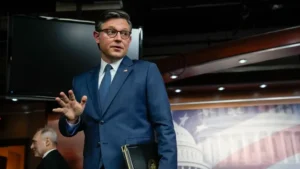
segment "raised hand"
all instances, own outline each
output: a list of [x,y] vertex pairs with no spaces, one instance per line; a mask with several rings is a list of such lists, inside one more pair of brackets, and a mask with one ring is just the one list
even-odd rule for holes
[[64,92],[62,92],[60,93],[60,97],[55,98],[55,99],[59,104],[62,107],[53,109],[53,112],[59,113],[63,113],[67,118],[70,122],[75,122],[78,118],[83,112],[86,104],[87,98],[87,96],[83,96],[80,103],[76,101],[75,96],[72,90],[67,91],[69,95],[69,99]]

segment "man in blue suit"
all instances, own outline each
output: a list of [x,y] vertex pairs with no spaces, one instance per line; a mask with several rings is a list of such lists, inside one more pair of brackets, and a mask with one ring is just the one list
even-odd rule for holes
[[177,153],[176,138],[167,94],[164,83],[158,68],[154,63],[140,60],[136,61],[129,59],[126,55],[131,39],[131,32],[132,26],[128,14],[122,11],[106,11],[95,27],[94,38],[101,51],[101,63],[96,67],[87,72],[80,74],[73,79],[73,90],[68,91],[68,96],[63,92],[55,99],[62,107],[53,109],[54,112],[59,112],[63,114],[59,121],[59,129],[62,135],[69,137],[75,136],[78,132],[83,131],[85,135],[84,146],[84,169],[126,169],[125,162],[120,146],[127,144],[136,144],[153,142],[156,140],[158,144],[158,151],[160,158],[159,165],[159,169],[177,169]]

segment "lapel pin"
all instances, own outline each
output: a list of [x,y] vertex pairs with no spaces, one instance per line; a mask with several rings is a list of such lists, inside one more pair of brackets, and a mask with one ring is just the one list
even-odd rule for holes
[[125,69],[124,68],[124,72],[127,72],[129,70]]

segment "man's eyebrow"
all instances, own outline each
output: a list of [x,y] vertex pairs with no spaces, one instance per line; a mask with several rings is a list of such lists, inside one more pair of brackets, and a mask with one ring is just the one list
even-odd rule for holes
[[[104,29],[111,29],[118,30],[116,28],[112,26],[108,26],[108,27]],[[120,30],[121,31],[129,31],[128,28],[122,28],[124,29]]]
[[108,26],[108,27],[104,29],[116,29],[116,28],[112,26]]

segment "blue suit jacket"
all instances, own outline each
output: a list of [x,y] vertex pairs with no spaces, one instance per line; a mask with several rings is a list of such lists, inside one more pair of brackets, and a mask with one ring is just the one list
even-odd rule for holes
[[82,96],[86,95],[88,98],[84,112],[80,117],[80,123],[71,131],[68,130],[68,125],[64,116],[59,119],[59,127],[61,134],[67,137],[71,137],[80,131],[84,131],[85,136],[84,145],[84,169],[99,169],[101,157],[106,169],[124,169],[126,168],[121,149],[121,146],[127,144],[137,144],[158,141],[158,151],[160,156],[159,169],[177,169],[177,154],[176,137],[168,98],[163,80],[157,66],[153,63],[139,60],[135,61],[130,60],[127,56],[125,56],[118,69],[113,81],[104,107],[99,107],[97,96],[98,78],[100,66],[95,67],[90,71],[75,77],[73,81],[73,89],[77,100],[80,101]]

